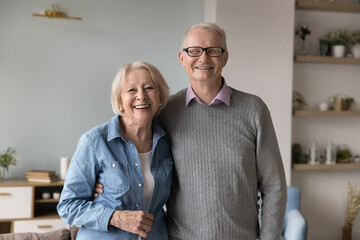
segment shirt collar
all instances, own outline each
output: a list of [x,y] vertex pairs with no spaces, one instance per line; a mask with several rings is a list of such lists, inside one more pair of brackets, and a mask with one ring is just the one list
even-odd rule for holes
[[[125,139],[120,126],[119,119],[122,116],[116,115],[109,121],[108,127],[107,140],[110,141],[115,138],[122,137],[120,138]],[[153,139],[157,139],[165,135],[165,132],[156,121],[152,121],[152,129],[154,133],[153,134]]]
[[[224,103],[228,106],[230,106],[230,99],[232,92],[232,90],[228,86],[224,78],[222,78],[223,82],[223,85],[221,89],[217,95],[213,100],[208,106]],[[190,101],[194,99],[197,102],[201,104],[205,105],[197,96],[195,92],[193,90],[190,84],[189,84],[186,95],[186,107],[190,102]]]

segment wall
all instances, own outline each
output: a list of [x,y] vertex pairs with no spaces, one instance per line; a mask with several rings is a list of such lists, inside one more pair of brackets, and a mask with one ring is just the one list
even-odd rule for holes
[[[291,172],[291,162],[290,158],[291,140],[291,111],[292,77],[293,31],[294,5],[294,1],[255,1],[247,0],[241,1],[233,0],[223,1],[208,0],[204,2],[208,10],[204,15],[210,19],[215,21],[226,30],[229,53],[229,58],[228,63],[224,71],[225,78],[229,85],[240,90],[258,95],[263,99],[268,106],[271,112],[281,151],[288,184],[290,184]],[[215,7],[216,14],[213,13]]]
[[[0,2],[0,152],[13,145],[18,151],[21,159],[16,166],[11,166],[7,177],[24,177],[27,171],[33,169],[55,169],[59,174],[60,156],[71,156],[82,133],[94,126],[107,121],[113,116],[109,98],[111,84],[120,66],[128,62],[139,60],[145,60],[157,66],[169,83],[173,93],[187,86],[187,74],[179,63],[177,55],[183,35],[190,26],[204,19],[204,1],[132,0],[121,1],[113,0],[98,1],[94,0],[64,0],[60,1],[38,0],[31,1],[17,0]],[[69,16],[82,17],[83,21],[32,17],[32,13],[40,13],[49,8],[56,2]]]

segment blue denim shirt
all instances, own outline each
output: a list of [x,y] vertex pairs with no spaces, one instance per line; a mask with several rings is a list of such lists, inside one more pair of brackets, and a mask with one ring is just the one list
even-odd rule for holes
[[[115,115],[109,122],[94,128],[83,134],[79,141],[68,170],[60,200],[57,209],[59,214],[64,221],[71,225],[82,225],[77,236],[77,240],[86,239],[137,239],[138,235],[133,234],[112,226],[107,226],[114,210],[141,210],[144,181],[142,175],[141,164],[137,150],[134,144],[123,136],[119,123],[119,116]],[[155,181],[155,186],[148,212],[152,213],[155,217],[148,239],[164,240],[168,238],[163,207],[169,197],[172,178],[173,159],[168,141],[163,130],[157,123],[152,121],[153,138],[151,172]],[[93,199],[93,191],[96,180],[104,185],[104,194],[100,194],[98,198]]]

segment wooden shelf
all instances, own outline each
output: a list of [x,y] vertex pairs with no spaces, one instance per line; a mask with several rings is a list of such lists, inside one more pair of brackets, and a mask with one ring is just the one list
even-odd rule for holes
[[343,111],[328,111],[310,110],[296,110],[293,115],[296,116],[360,116],[360,111],[349,111],[351,110]]
[[36,199],[35,202],[38,203],[58,203],[59,201],[59,199]]
[[360,170],[360,163],[346,163],[344,164],[334,164],[330,165],[324,164],[317,164],[313,165],[309,164],[293,164],[292,169],[295,170],[337,170]]
[[294,57],[294,61],[300,63],[323,63],[342,64],[360,64],[360,58],[339,58],[324,56],[317,56],[301,55],[297,55]]
[[34,14],[31,16],[40,17],[55,18],[69,19],[76,20],[82,20],[82,18],[81,17],[77,17],[61,16],[52,16],[41,14]]
[[297,0],[295,6],[296,4],[296,9],[303,10],[313,10],[326,11],[345,12],[360,13],[360,5],[359,3],[351,2],[333,2],[325,1]]

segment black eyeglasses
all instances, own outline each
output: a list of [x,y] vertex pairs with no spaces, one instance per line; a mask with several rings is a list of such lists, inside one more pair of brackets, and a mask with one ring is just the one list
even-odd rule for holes
[[208,57],[220,57],[225,51],[226,50],[220,47],[210,47],[206,48],[198,47],[189,47],[187,48],[183,48],[183,51],[187,53],[189,57],[200,57],[203,53],[205,51]]

